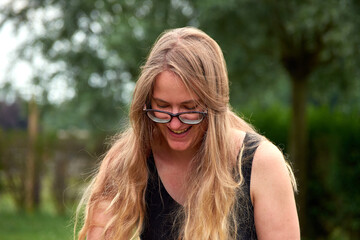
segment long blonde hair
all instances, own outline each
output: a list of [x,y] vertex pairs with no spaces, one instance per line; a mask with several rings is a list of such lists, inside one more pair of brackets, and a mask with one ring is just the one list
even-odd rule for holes
[[234,128],[249,132],[254,132],[253,128],[231,111],[229,104],[229,90],[228,79],[225,61],[221,50],[217,43],[205,33],[195,28],[185,27],[164,32],[155,43],[142,70],[136,85],[130,110],[130,126],[122,133],[118,137],[104,158],[96,176],[91,183],[82,200],[86,205],[84,224],[79,234],[79,239],[85,239],[87,231],[91,228],[90,220],[94,210],[99,202],[106,200],[110,203],[106,210],[112,217],[104,229],[104,237],[111,239],[128,239],[140,236],[144,223],[144,218],[146,214],[145,201],[145,194],[148,178],[147,160],[151,150],[151,143],[158,133],[156,126],[143,112],[144,105],[151,99],[154,81],[157,75],[165,70],[175,73],[193,93],[197,95],[208,111],[207,120],[207,130],[197,154],[193,159],[191,169],[187,179],[189,183],[186,192],[187,196],[182,208],[176,214],[179,225],[179,239],[217,239],[221,240],[234,239],[236,235],[236,211],[235,204],[237,192],[243,181],[240,170],[240,179],[235,180],[233,175],[236,159],[235,144],[231,132]]

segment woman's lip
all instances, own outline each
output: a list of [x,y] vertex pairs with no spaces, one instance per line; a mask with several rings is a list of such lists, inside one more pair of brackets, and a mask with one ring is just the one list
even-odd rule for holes
[[171,135],[177,137],[182,137],[186,135],[187,135],[187,134],[191,128],[193,126],[191,126],[185,129],[179,130],[181,131],[185,130],[184,132],[178,133],[174,132],[174,130],[172,130],[172,129],[168,127],[168,129]]

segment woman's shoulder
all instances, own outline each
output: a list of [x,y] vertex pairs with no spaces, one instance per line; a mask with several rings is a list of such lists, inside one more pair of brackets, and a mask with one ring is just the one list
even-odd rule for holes
[[[276,239],[300,239],[299,227],[297,217],[296,206],[294,197],[293,182],[291,171],[288,167],[281,151],[274,144],[267,140],[260,141],[260,143],[255,153],[253,161],[251,178],[250,193],[254,209],[256,229],[259,238],[266,236],[272,236]],[[284,224],[286,224],[287,228],[283,228]]]
[[254,155],[252,166],[251,185],[251,191],[252,199],[256,195],[260,196],[267,192],[271,191],[273,193],[289,192],[293,193],[289,171],[285,160],[283,154],[280,149],[268,140],[264,139],[266,140],[261,141],[258,146]]
[[239,152],[243,144],[246,134],[246,132],[235,128],[232,128],[231,131],[231,137],[234,142],[233,143],[235,144],[236,152]]
[[260,141],[258,146],[254,155],[253,166],[254,170],[256,171],[273,173],[286,172],[286,176],[287,174],[287,169],[285,161],[283,154],[278,147],[276,147],[273,143],[266,139],[262,139],[264,140]]
[[260,143],[261,144],[265,139],[267,142],[266,138],[259,134],[253,131],[251,132],[247,132],[236,128],[232,128],[234,129],[231,129],[232,140],[234,141],[236,148],[237,152],[241,152],[239,151],[243,148],[241,147],[247,148],[251,147],[256,149]]

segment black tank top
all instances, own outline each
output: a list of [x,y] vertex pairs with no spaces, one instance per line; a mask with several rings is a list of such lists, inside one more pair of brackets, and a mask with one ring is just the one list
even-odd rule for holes
[[[148,158],[149,177],[145,195],[146,207],[146,213],[144,230],[140,237],[143,240],[174,240],[178,238],[177,228],[173,228],[174,220],[174,212],[181,207],[168,193],[162,183],[158,175],[152,154]],[[241,169],[245,181],[242,186],[245,196],[241,197],[238,197],[237,206],[239,206],[237,224],[238,222],[237,240],[250,240],[257,239],[256,231],[254,221],[254,216],[253,207],[250,196],[250,182],[253,157],[260,140],[260,136],[252,133],[247,133],[244,139],[243,146],[242,164]],[[235,178],[240,175],[235,171]]]

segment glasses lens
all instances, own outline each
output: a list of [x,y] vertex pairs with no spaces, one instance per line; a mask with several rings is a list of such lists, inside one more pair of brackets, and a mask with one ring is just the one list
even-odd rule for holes
[[160,123],[166,123],[170,121],[171,117],[171,116],[166,113],[159,112],[155,111],[148,111],[147,114],[149,118],[155,122]]
[[[188,112],[186,113],[182,113],[178,116],[180,121],[186,124],[199,124],[203,119],[205,114],[193,112]],[[156,110],[154,110],[150,109],[152,110],[147,110],[147,114],[149,118],[155,122],[160,123],[166,123],[170,122],[171,118],[171,116],[169,113],[163,112]]]
[[199,113],[183,113],[185,114],[180,114],[179,117],[182,122],[188,124],[196,124],[200,123],[203,119],[203,114]]

